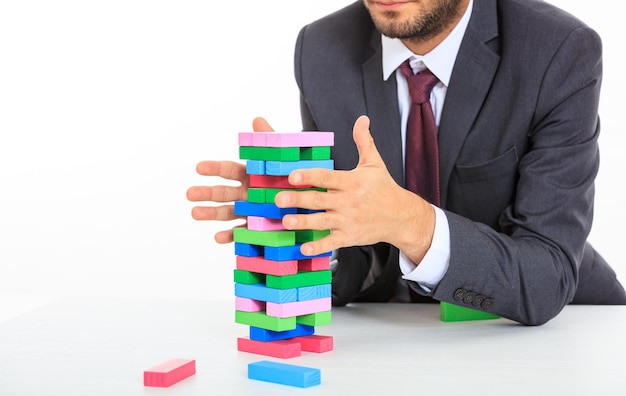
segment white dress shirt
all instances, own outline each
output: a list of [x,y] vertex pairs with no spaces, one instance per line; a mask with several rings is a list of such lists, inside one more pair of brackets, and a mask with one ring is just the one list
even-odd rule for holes
[[[406,127],[411,103],[406,79],[398,67],[407,59],[411,59],[410,63],[415,73],[427,67],[439,80],[431,92],[430,100],[433,110],[437,128],[439,124],[447,89],[459,48],[470,18],[474,0],[470,0],[467,9],[462,18],[453,30],[436,48],[424,55],[417,55],[412,52],[398,39],[382,36],[382,55],[383,79],[387,81],[394,73],[397,82],[398,100],[401,118],[401,129],[403,145],[403,160],[405,151]],[[434,206],[436,217],[435,231],[431,246],[422,261],[417,265],[409,259],[404,253],[400,251],[400,267],[404,279],[417,282],[424,290],[430,291],[436,286],[446,273],[449,264],[450,252],[450,239],[449,228],[446,215],[440,208]]]
[[[410,63],[415,73],[427,67],[440,80],[432,90],[430,100],[438,128],[447,89],[458,51],[470,18],[474,0],[470,0],[467,9],[459,22],[450,34],[435,48],[423,56],[414,54],[400,40],[382,36],[382,54],[383,78],[386,82],[394,74],[397,82],[397,92],[401,121],[401,130],[403,146],[402,150],[404,163],[406,133],[406,128],[411,102],[407,82],[399,67],[405,61],[411,57]],[[447,271],[450,255],[450,238],[448,222],[444,211],[434,205],[436,217],[435,230],[431,246],[419,265],[411,261],[404,253],[400,252],[400,268],[403,274],[400,284],[396,292],[395,301],[408,301],[409,296],[405,280],[415,281],[425,290],[429,292],[436,287]],[[363,290],[373,283],[375,278],[381,272],[380,263],[374,262],[363,286]],[[337,260],[337,252],[333,251],[331,259],[331,269],[334,270],[340,264]]]

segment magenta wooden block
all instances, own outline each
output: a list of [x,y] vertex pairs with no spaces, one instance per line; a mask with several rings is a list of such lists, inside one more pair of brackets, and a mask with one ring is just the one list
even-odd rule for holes
[[161,387],[168,387],[196,373],[196,369],[195,360],[191,359],[183,359],[175,358],[162,363],[149,369],[144,372],[144,386]]
[[304,259],[298,261],[298,269],[301,271],[311,271],[330,270],[330,257],[316,257],[318,258]]
[[266,304],[264,301],[249,299],[250,298],[239,297],[235,296],[235,309],[238,310],[248,312],[255,312],[264,311],[266,308]]
[[253,175],[249,175],[250,179],[250,187],[267,188],[293,189],[298,188],[311,188],[311,185],[291,185],[288,181],[288,176],[278,176],[259,174],[255,174]]
[[273,317],[284,318],[310,314],[318,312],[331,311],[331,297],[325,298],[283,303],[266,302],[266,314]]
[[297,274],[298,269],[298,261],[294,260],[278,261],[265,259],[261,257],[236,256],[236,268],[242,270],[265,274],[280,276]]
[[296,341],[300,343],[302,351],[311,352],[321,353],[333,350],[334,346],[334,341],[332,336],[314,335],[308,335],[304,336],[300,336],[292,338],[292,341]]
[[283,230],[285,229],[282,223],[282,219],[275,219],[257,216],[247,216],[247,228],[251,230],[264,231],[268,231]]
[[237,348],[239,351],[286,359],[289,358],[301,356],[301,343],[290,340],[282,340],[266,341],[268,342],[254,340],[247,338],[237,338]]

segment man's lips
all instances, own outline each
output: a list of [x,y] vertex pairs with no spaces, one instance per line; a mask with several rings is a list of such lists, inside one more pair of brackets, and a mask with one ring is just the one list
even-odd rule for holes
[[399,8],[406,4],[408,2],[398,1],[374,1],[375,6],[382,10],[394,10]]

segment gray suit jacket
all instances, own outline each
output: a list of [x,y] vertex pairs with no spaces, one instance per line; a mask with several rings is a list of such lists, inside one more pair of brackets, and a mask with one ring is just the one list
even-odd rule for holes
[[[598,139],[599,130],[598,105],[601,82],[601,41],[595,32],[574,17],[546,3],[533,0],[477,0],[452,73],[439,128],[441,204],[448,218],[451,237],[450,268],[431,296],[435,299],[490,312],[527,324],[541,324],[556,316],[567,303],[624,304],[626,297],[612,269],[586,241],[592,225],[595,177],[599,166]],[[352,136],[352,126],[358,115],[368,114],[375,143],[396,183],[404,185],[400,125],[395,79],[382,80],[381,39],[361,1],[357,2],[303,28],[298,36],[295,55],[295,75],[301,94],[303,130],[335,131],[336,139],[332,154],[338,169],[353,169],[359,160]],[[386,301],[392,296],[398,275],[398,252],[393,246],[379,245],[341,249],[339,269],[334,280],[334,303],[339,306],[352,301]],[[375,284],[362,292],[361,287],[373,255],[383,258],[386,268]],[[414,284],[419,294],[427,294]]]

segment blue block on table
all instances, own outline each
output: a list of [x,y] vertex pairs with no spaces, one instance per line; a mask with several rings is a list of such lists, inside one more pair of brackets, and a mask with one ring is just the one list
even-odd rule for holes
[[248,378],[253,379],[280,384],[304,388],[321,384],[321,370],[314,368],[267,361],[260,361],[248,364]]

